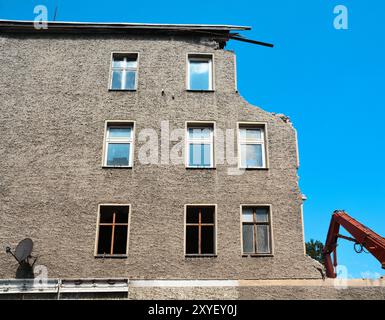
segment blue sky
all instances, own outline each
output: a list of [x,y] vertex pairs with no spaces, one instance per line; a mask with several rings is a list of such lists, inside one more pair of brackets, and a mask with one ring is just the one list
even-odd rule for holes
[[[385,237],[385,144],[384,133],[385,111],[385,37],[385,0],[255,0],[230,2],[224,0],[184,2],[180,1],[74,0],[20,0],[16,1],[0,0],[0,18],[33,20],[33,6],[41,4],[48,6],[50,20],[53,16],[54,10],[58,5],[57,21],[112,21],[129,22],[229,24],[250,25],[254,30],[243,33],[247,37],[276,44],[274,49],[233,41],[226,48],[236,50],[238,58],[238,83],[241,94],[250,102],[272,112],[283,113],[290,117],[298,131],[301,161],[300,176],[301,189],[308,197],[305,207],[305,233],[307,241],[312,238],[324,241],[332,212],[336,209],[345,209],[354,217]],[[376,273],[385,274],[376,260],[369,254],[357,255],[353,250],[352,243],[341,242],[339,249],[339,263],[347,266],[350,277],[361,277],[363,272],[372,277]],[[335,5],[345,5],[349,11],[349,30],[336,30],[333,26]]]

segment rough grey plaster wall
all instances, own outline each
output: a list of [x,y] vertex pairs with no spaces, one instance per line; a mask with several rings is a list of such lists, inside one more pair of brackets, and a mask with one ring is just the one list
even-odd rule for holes
[[[38,264],[47,266],[50,277],[119,277],[161,279],[255,279],[320,278],[315,262],[304,256],[300,209],[301,195],[297,182],[295,133],[292,127],[280,118],[248,104],[235,90],[233,54],[190,38],[130,37],[126,36],[21,35],[3,35],[0,44],[0,63],[1,67],[0,88],[1,97],[0,106],[0,245],[15,245],[25,237],[31,237],[35,242],[34,254],[39,256]],[[216,170],[186,170],[184,165],[142,165],[136,160],[140,144],[136,141],[134,168],[126,170],[102,169],[101,164],[104,129],[104,121],[108,120],[136,120],[137,132],[144,128],[153,128],[160,134],[160,121],[169,120],[171,128],[184,128],[185,121],[198,120],[215,120],[218,129],[236,128],[236,121],[267,121],[270,170],[250,171],[240,176],[227,175],[228,165],[217,165]],[[125,203],[132,204],[129,251],[127,259],[94,259],[94,250],[98,203]],[[212,203],[218,205],[218,257],[210,259],[184,259],[184,205],[188,203]],[[249,203],[272,204],[275,257],[253,258],[241,258],[241,242],[239,205]],[[108,92],[108,86],[111,51],[140,52],[138,92]],[[186,54],[191,52],[213,53],[215,57],[215,92],[205,93],[185,91]],[[0,250],[0,278],[13,278],[17,266],[14,259]],[[160,95],[163,88],[166,96]]]

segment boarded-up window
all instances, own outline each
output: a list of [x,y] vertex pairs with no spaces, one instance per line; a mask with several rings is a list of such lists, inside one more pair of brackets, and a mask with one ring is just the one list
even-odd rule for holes
[[271,254],[271,236],[270,211],[268,207],[242,206],[242,228],[243,250],[243,254]]
[[97,245],[97,255],[123,255],[127,254],[128,225],[129,211],[129,206],[100,206],[100,212]]
[[215,206],[187,206],[186,211],[186,255],[215,255]]

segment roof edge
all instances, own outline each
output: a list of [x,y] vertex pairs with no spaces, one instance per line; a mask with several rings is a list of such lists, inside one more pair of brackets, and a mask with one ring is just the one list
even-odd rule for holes
[[[210,24],[177,24],[143,23],[110,22],[83,22],[61,21],[47,21],[48,27],[61,28],[96,29],[130,29],[165,30],[184,31],[182,30],[191,31],[198,30],[213,31],[244,31],[251,30],[251,26],[224,25]],[[29,20],[14,20],[0,19],[0,27],[5,28],[5,27],[14,28],[26,28],[33,27],[35,21]]]

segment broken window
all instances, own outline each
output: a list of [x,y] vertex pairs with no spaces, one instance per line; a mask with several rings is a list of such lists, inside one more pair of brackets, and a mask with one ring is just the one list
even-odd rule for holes
[[132,137],[133,125],[131,124],[124,123],[120,125],[115,123],[108,123],[107,126],[104,165],[114,167],[132,167],[132,149],[133,139]]
[[200,256],[209,255],[215,255],[215,206],[187,206],[186,211],[186,255]]
[[100,207],[97,246],[97,255],[126,255],[127,253],[128,228],[129,206],[112,206],[104,205]]
[[111,83],[110,88],[113,90],[136,90],[137,76],[137,62],[138,54],[118,54],[114,53],[112,58],[111,75]]
[[214,143],[213,124],[206,124],[200,123],[196,124],[190,123],[187,127],[187,166],[193,168],[212,168],[214,160]]
[[241,168],[266,168],[265,143],[265,133],[264,126],[241,125],[239,128],[239,143],[240,165]]
[[213,83],[212,70],[212,55],[198,55],[194,54],[188,56],[188,90],[206,91],[213,90],[213,86],[212,81]]
[[269,207],[265,207],[243,206],[242,209],[242,228],[243,250],[243,254],[271,254],[271,234],[270,211]]

